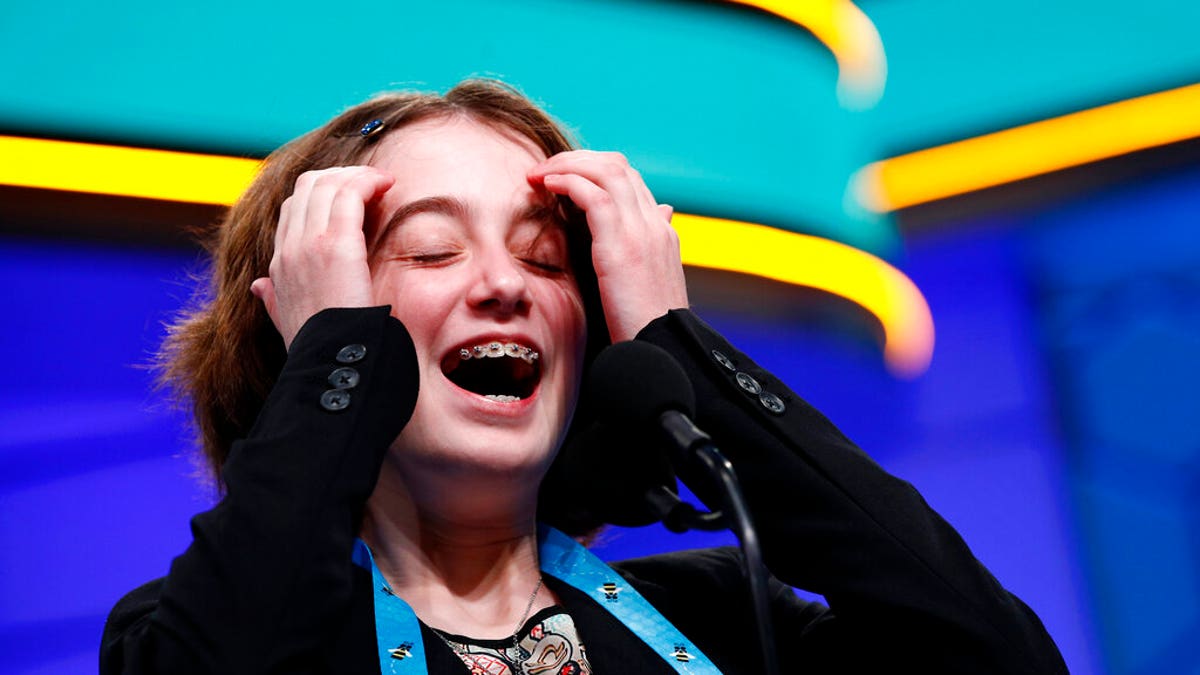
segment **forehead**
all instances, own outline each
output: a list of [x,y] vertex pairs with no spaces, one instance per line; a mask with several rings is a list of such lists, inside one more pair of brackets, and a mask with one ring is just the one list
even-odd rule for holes
[[458,194],[484,188],[532,192],[525,177],[528,170],[544,159],[546,155],[530,141],[515,132],[498,128],[465,116],[425,120],[408,126],[386,136],[369,158],[368,164],[397,176],[397,182],[392,191],[411,199],[435,194]]

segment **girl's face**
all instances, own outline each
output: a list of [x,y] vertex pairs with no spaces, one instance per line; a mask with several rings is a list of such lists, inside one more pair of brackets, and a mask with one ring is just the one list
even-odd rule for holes
[[466,118],[424,120],[384,137],[369,163],[396,176],[397,182],[381,199],[367,231],[375,300],[389,305],[413,336],[420,368],[420,392],[413,417],[393,446],[392,459],[406,469],[432,468],[441,474],[484,471],[537,482],[551,460],[570,421],[578,394],[586,332],[583,304],[568,258],[566,233],[554,197],[529,185],[527,172],[546,157],[529,141]]

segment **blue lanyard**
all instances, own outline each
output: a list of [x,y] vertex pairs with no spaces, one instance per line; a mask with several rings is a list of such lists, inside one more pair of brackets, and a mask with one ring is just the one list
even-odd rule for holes
[[[709,659],[618,574],[595,555],[566,535],[552,528],[543,526],[539,530],[539,554],[542,570],[586,594],[627,627],[678,672],[685,675],[719,675],[719,671]],[[374,562],[371,552],[364,542],[357,540],[353,554],[354,563],[372,571],[374,608],[381,673],[401,675],[428,675],[420,624],[410,606],[394,593]]]

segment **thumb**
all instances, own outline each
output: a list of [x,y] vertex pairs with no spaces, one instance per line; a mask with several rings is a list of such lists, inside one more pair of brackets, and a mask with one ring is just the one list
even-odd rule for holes
[[657,207],[660,213],[665,219],[669,224],[672,220],[674,209],[672,205],[666,204],[658,204]]
[[276,299],[274,285],[270,278],[266,277],[261,277],[254,280],[250,287],[250,292],[262,302],[273,324],[278,332],[282,335],[283,332],[280,326],[276,311]]

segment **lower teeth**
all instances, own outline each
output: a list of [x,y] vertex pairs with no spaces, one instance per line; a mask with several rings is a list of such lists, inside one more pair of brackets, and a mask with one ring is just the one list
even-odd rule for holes
[[521,400],[520,397],[510,395],[506,395],[488,394],[489,395],[484,395],[484,397],[494,401],[503,402],[516,402]]

